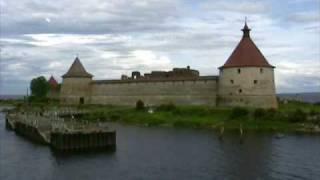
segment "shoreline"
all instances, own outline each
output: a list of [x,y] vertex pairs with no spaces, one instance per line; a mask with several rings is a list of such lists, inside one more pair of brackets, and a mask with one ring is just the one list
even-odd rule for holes
[[[146,127],[154,126],[165,127],[204,129],[211,129],[217,131],[222,129],[228,131],[253,131],[260,132],[291,133],[320,134],[320,106],[315,104],[296,102],[290,102],[286,104],[280,103],[279,109],[267,109],[265,110],[249,108],[228,108],[204,106],[186,106],[169,104],[152,107],[145,107],[138,109],[135,107],[123,106],[101,105],[63,106],[56,103],[46,103],[34,104],[31,108],[9,100],[8,105],[17,109],[25,111],[27,110],[32,111],[42,109],[49,109],[74,108],[88,111],[89,112],[76,118],[77,121],[96,122],[114,122],[127,124],[140,125]],[[0,106],[5,106],[5,103],[0,103]]]

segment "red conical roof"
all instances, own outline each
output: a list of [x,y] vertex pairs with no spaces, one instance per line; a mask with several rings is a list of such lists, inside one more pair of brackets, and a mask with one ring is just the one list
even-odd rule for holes
[[52,75],[48,81],[49,85],[49,86],[54,88],[58,86],[58,83]]
[[242,30],[243,32],[243,36],[241,40],[237,46],[223,66],[219,67],[221,68],[236,67],[270,67],[274,68],[274,66],[270,65],[258,48],[252,40],[251,41],[250,34],[250,30],[247,25],[245,22],[245,26]]
[[89,73],[87,72],[80,61],[78,57],[76,57],[76,58],[66,74],[65,73],[62,77],[64,78],[69,77],[91,77],[89,78],[94,77]]

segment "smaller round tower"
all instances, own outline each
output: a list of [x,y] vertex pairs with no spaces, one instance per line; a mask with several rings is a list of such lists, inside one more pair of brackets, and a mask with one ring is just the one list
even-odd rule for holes
[[218,104],[221,106],[245,106],[269,108],[277,108],[278,104],[276,99],[274,77],[274,66],[270,65],[263,55],[251,39],[250,36],[250,30],[246,22],[243,29],[242,28],[243,34],[242,39],[224,65],[219,68],[220,71],[218,93]]
[[66,74],[62,75],[63,80],[61,85],[60,98],[60,102],[64,104],[86,104],[90,103],[90,98],[91,88],[90,84],[93,76],[91,74],[87,72],[80,61],[78,57],[76,57],[76,58]]

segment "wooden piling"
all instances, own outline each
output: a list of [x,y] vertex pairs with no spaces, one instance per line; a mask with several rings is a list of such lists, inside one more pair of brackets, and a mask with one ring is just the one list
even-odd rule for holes
[[102,149],[109,150],[115,147],[116,139],[115,131],[110,131],[112,132],[88,132],[84,133],[80,132],[74,133],[60,133],[58,132],[52,133],[51,138],[51,147],[56,150],[61,151],[80,151],[87,150]]

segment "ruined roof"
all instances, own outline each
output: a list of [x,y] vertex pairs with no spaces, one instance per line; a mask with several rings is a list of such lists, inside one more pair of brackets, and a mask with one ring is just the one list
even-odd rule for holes
[[59,84],[58,83],[52,75],[51,74],[50,80],[49,78],[48,82],[50,86],[51,87],[55,87]]
[[270,65],[259,49],[255,44],[250,37],[250,29],[248,27],[246,22],[243,29],[242,28],[243,34],[243,36],[241,40],[228,59],[223,66],[219,67],[221,68],[236,67],[270,67],[274,68],[274,66]]
[[76,58],[66,74],[65,73],[62,77],[64,78],[69,77],[90,77],[90,78],[94,76],[92,75],[86,71],[84,67],[80,61],[78,57],[76,57]]

